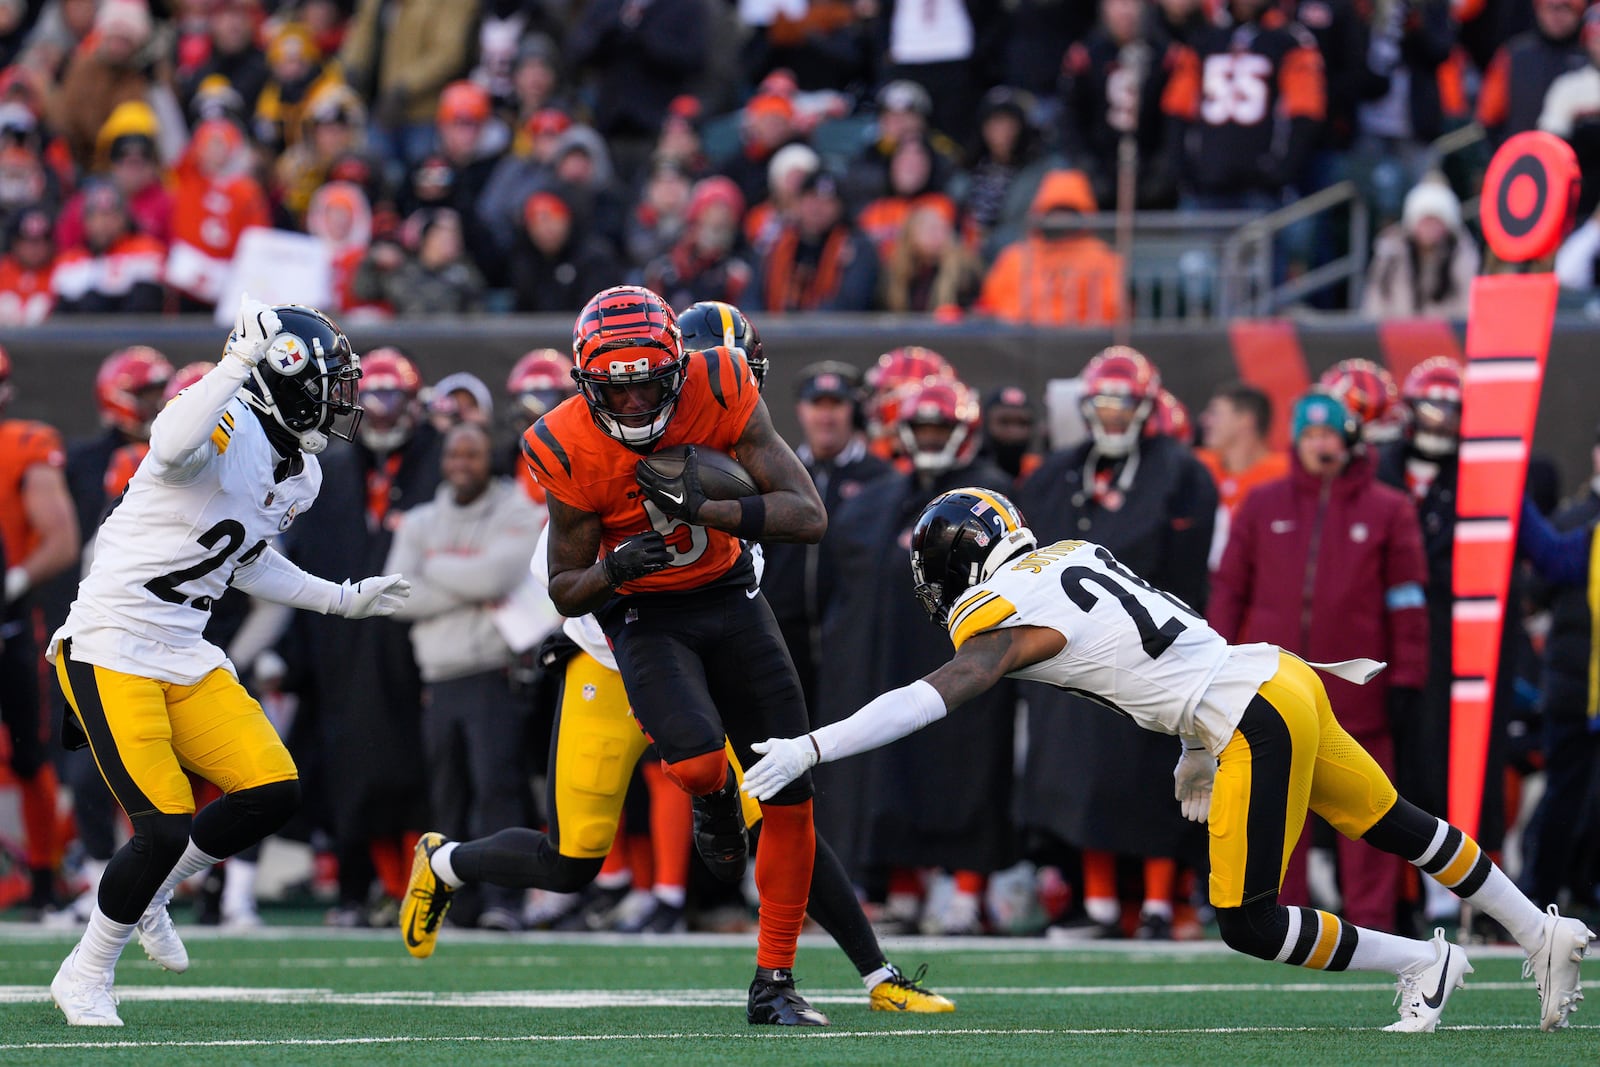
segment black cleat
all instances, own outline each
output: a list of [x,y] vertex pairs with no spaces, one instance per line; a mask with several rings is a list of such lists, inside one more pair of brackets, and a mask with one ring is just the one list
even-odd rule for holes
[[748,853],[748,841],[737,780],[730,766],[726,784],[722,789],[710,794],[692,797],[694,841],[698,853],[707,867],[718,880],[727,883],[738,883],[744,875]]
[[758,969],[756,977],[750,986],[746,1020],[752,1025],[807,1026],[825,1026],[830,1023],[826,1016],[812,1007],[796,991],[794,980],[791,971]]

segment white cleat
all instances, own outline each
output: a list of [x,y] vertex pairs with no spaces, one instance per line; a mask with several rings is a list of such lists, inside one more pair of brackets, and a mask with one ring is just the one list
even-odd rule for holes
[[116,1009],[117,999],[112,990],[113,976],[111,972],[98,976],[85,975],[77,966],[78,949],[76,945],[58,970],[50,986],[53,1001],[64,1014],[69,1025],[88,1026],[120,1027],[124,1025]]
[[1541,1002],[1540,1029],[1547,1031],[1567,1027],[1569,1015],[1583,998],[1580,981],[1579,967],[1590,943],[1597,935],[1576,918],[1560,916],[1556,904],[1548,907],[1544,922],[1544,939],[1539,949],[1532,952],[1523,967],[1523,977],[1534,977]]
[[189,965],[188,953],[171,919],[167,906],[152,904],[140,919],[136,927],[137,936],[147,956],[168,971],[179,973],[186,971]]
[[1388,1032],[1429,1033],[1435,1030],[1446,1002],[1455,989],[1464,988],[1464,975],[1474,972],[1464,951],[1446,941],[1442,929],[1436,929],[1431,941],[1437,953],[1435,961],[1427,966],[1398,974],[1396,1002],[1401,1018],[1383,1029]]

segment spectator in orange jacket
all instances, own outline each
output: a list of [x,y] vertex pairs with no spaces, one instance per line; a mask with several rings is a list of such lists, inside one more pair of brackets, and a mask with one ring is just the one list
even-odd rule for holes
[[1030,207],[1028,234],[1003,249],[986,277],[977,308],[1005,321],[1047,325],[1070,325],[1112,322],[1122,313],[1124,266],[1121,258],[1106,243],[1085,231],[1080,216],[1097,212],[1097,205],[1087,176],[1078,170],[1057,170],[1045,175]]
[[242,231],[252,226],[270,226],[270,209],[263,189],[250,172],[251,156],[241,131],[230,120],[218,118],[201,123],[174,171],[175,201],[173,235],[164,280],[179,294],[182,310],[210,309],[218,300]]

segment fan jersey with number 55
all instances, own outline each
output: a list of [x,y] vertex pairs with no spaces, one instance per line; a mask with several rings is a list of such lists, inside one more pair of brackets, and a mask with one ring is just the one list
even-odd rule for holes
[[1058,631],[1067,641],[1057,656],[1012,673],[1012,677],[1040,681],[1084,696],[1128,716],[1144,729],[1202,740],[1212,754],[1220,754],[1260,685],[1277,673],[1280,650],[1266,643],[1231,647],[1203,618],[1177,598],[1155,588],[1122,566],[1104,546],[1070,539],[1045,546],[1009,562],[958,600],[949,613],[949,635],[957,648],[976,634],[1006,627],[1035,626]]
[[[618,587],[619,595],[699,589],[728,576],[744,552],[740,540],[732,534],[667,517],[645,497],[636,482],[635,469],[641,456],[602,431],[595,422],[582,395],[570,397],[525,432],[521,448],[528,467],[549,496],[570,507],[600,516],[603,552],[608,552],[625,539],[654,529],[661,533],[672,558],[666,568]],[[739,351],[719,347],[688,353],[685,379],[667,428],[654,448],[691,444],[731,453],[761,398],[748,366]]]
[[[98,530],[93,560],[66,621],[55,638],[72,637],[72,658],[122,672],[180,684],[193,684],[227,661],[223,652],[202,637],[213,601],[223,594],[236,567],[249,564],[315,500],[323,477],[316,457],[304,454],[300,471],[277,482],[274,469],[281,461],[254,414],[238,397],[238,382],[215,370],[174,399],[152,424],[152,448],[135,473],[123,497]],[[173,433],[179,419],[202,419],[214,427],[208,440],[176,464],[160,462],[162,433]]]

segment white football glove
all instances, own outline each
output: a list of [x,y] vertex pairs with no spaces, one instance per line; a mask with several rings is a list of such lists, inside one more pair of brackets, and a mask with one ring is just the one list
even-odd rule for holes
[[410,595],[411,589],[408,581],[398,574],[392,574],[365,578],[353,584],[347,580],[340,586],[340,600],[333,612],[350,619],[392,616]]
[[1203,748],[1193,748],[1185,747],[1174,771],[1175,794],[1185,818],[1200,823],[1207,823],[1217,765],[1215,758]]
[[819,754],[812,739],[807,735],[797,739],[772,738],[751,745],[752,750],[764,756],[746,771],[741,786],[743,792],[759,801],[768,800],[818,762]]
[[239,359],[249,366],[254,367],[265,353],[271,341],[281,330],[281,323],[272,306],[255,300],[244,293],[241,297],[234,327],[225,345],[224,354]]

